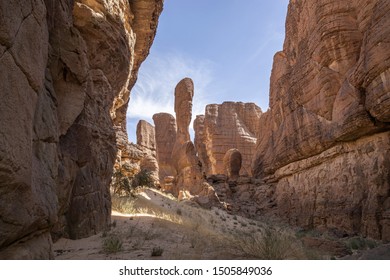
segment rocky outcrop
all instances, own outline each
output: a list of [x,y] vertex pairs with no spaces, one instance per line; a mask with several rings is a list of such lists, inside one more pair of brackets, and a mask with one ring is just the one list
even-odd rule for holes
[[[173,165],[173,162],[171,157],[174,146],[175,145],[177,129],[176,122],[175,118],[171,114],[165,113],[158,113],[153,115],[153,119],[155,126],[155,134],[157,155],[157,159],[159,167],[159,174],[160,182],[165,182],[165,177],[172,176],[176,176],[176,171]],[[172,183],[170,178],[167,182]]]
[[[132,183],[132,187],[137,187],[137,175],[145,176],[143,174],[148,174],[151,184],[158,187],[160,183],[158,178],[159,170],[156,155],[156,150],[140,144],[139,143],[145,144],[145,142],[139,142],[136,144],[129,142],[127,134],[119,127],[117,127],[116,136],[116,145],[118,149],[114,167],[114,174],[110,190],[111,193],[116,193],[118,189],[122,189],[120,185],[118,185],[118,180],[121,180],[126,177]],[[138,124],[138,127],[144,126],[148,128],[147,130],[143,129],[137,129],[137,139],[148,139],[147,143],[151,146],[155,146],[155,144],[150,136],[154,134],[154,127],[142,119]],[[124,192],[119,192],[120,195],[129,195],[128,190]],[[140,136],[139,133],[147,133],[147,135]],[[139,174],[146,171],[147,173]]]
[[148,172],[151,177],[153,181],[155,186],[159,185],[159,168],[157,160],[156,149],[155,132],[155,128],[151,124],[144,120],[140,120],[137,125],[137,145],[140,146],[143,152],[143,156],[140,163],[140,170],[144,170]]
[[190,138],[189,127],[192,117],[192,101],[194,94],[194,86],[193,81],[189,78],[183,78],[177,85],[175,89],[175,107],[176,119],[171,115],[167,113],[159,113],[154,115],[155,131],[157,153],[157,157],[160,173],[160,182],[163,190],[176,196],[180,200],[190,200],[194,201],[203,207],[210,208],[213,206],[219,206],[220,202],[213,187],[206,182],[201,169],[201,165],[194,145]]
[[195,137],[195,142],[199,157],[202,163],[203,170],[206,175],[217,174],[224,174],[224,166],[223,159],[225,154],[229,149],[236,148],[242,153],[242,174],[250,175],[252,158],[255,151],[257,136],[259,132],[258,125],[262,113],[260,108],[253,103],[231,102],[225,102],[220,105],[215,104],[207,105],[205,111],[205,115],[198,115],[194,123]]
[[138,68],[147,55],[155,34],[158,17],[162,9],[162,0],[111,1],[107,0],[59,0],[32,1],[0,1],[0,11],[6,11],[0,18],[0,93],[2,102],[0,113],[0,218],[0,258],[50,258],[52,237],[64,234],[72,238],[81,238],[104,229],[110,222],[110,202],[109,185],[117,150],[114,126],[125,132],[125,115],[130,90],[136,79]]
[[286,37],[283,50],[275,55],[271,78],[270,109],[261,116],[255,157],[253,164],[253,174],[276,184],[276,193],[280,215],[288,218],[291,223],[309,227],[340,228],[349,233],[358,232],[377,239],[390,240],[389,217],[390,178],[389,153],[390,149],[389,136],[390,101],[389,84],[390,49],[388,39],[390,35],[390,2],[379,0],[375,1],[361,0],[350,1],[320,0],[290,1],[286,24]]
[[221,174],[211,175],[207,178],[208,183],[212,186],[220,202],[219,206],[221,206],[229,213],[233,215],[238,215],[254,219],[256,219],[261,216],[263,218],[267,217],[273,221],[277,221],[277,212],[275,192],[275,186],[265,184],[262,180],[246,176],[240,176],[232,180]]
[[153,125],[144,120],[140,120],[137,125],[136,135],[137,137],[137,144],[144,147],[149,149],[155,151],[156,147],[155,134],[155,129]]
[[179,82],[175,89],[175,107],[177,130],[176,138],[171,157],[177,175],[175,184],[176,182],[177,189],[173,191],[177,196],[180,190],[187,190],[194,194],[198,194],[203,188],[199,185],[203,180],[201,169],[201,165],[195,151],[195,147],[193,143],[190,139],[189,128],[192,116],[192,101],[194,93],[194,89],[193,80],[186,78]]

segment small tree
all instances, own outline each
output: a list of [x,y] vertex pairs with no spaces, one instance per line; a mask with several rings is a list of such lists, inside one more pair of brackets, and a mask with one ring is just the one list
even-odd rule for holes
[[134,189],[133,186],[133,182],[132,184],[133,179],[126,176],[124,174],[122,169],[119,169],[114,172],[111,185],[114,193],[118,195],[127,195],[131,194]]

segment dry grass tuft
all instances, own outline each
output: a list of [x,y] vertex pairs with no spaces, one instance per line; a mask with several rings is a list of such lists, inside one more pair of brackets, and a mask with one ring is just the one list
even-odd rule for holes
[[250,258],[268,260],[304,259],[306,259],[306,255],[300,242],[290,233],[282,229],[277,230],[277,229],[266,228],[253,233],[247,233],[239,232],[233,241],[237,249],[242,253],[245,258]]
[[115,194],[113,194],[111,198],[112,206],[112,210],[122,213],[131,214],[133,214],[137,212],[137,208],[135,206],[136,200],[134,197],[128,196],[119,196]]

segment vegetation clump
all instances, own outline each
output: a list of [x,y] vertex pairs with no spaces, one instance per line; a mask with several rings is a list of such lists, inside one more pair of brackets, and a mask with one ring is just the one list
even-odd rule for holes
[[163,253],[164,249],[160,247],[153,247],[151,254],[152,258],[153,257],[161,256]]
[[120,196],[133,196],[138,187],[149,187],[151,188],[156,187],[150,171],[143,169],[139,172],[134,175],[135,176],[130,176],[126,175],[124,168],[120,168],[115,171],[112,178],[111,187],[113,193]]
[[120,238],[118,236],[114,235],[110,235],[103,240],[103,251],[108,254],[115,253],[116,253],[122,250],[122,242]]

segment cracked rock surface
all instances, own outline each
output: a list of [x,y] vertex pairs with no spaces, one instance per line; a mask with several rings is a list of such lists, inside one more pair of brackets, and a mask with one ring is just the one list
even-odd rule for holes
[[52,258],[52,240],[62,236],[81,238],[99,232],[109,224],[111,204],[109,190],[109,184],[117,151],[115,130],[125,134],[126,124],[125,115],[129,98],[129,91],[135,83],[139,66],[145,59],[153,41],[162,7],[162,0],[114,0],[27,0],[23,1],[0,1],[0,121],[0,258],[13,259]]
[[390,122],[390,2],[381,0],[361,0],[347,1],[325,0],[290,1],[286,23],[286,35],[283,50],[275,54],[271,78],[270,99],[270,109],[261,116],[259,123],[259,133],[252,169],[255,176],[276,184],[277,203],[280,213],[292,223],[307,227],[337,228],[349,233],[358,233],[377,239],[390,240],[390,143],[389,138]]

